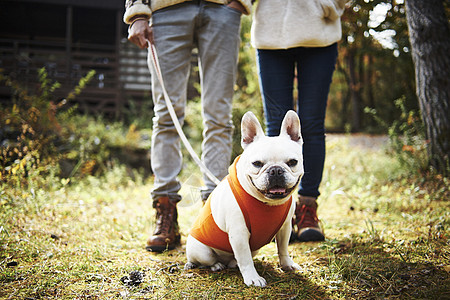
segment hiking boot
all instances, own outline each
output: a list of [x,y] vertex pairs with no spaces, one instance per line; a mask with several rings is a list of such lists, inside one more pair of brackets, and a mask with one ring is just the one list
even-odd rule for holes
[[318,206],[315,197],[310,197],[299,195],[299,201],[297,204],[293,221],[293,230],[297,229],[294,233],[297,240],[302,242],[313,241],[322,241],[325,239],[324,234],[320,227],[319,222],[316,211]]
[[146,249],[149,251],[158,252],[162,252],[166,250],[171,250],[175,248],[180,242],[180,237],[177,220],[177,214],[176,203],[174,203],[167,197],[161,197],[156,202],[154,206],[156,210],[156,227],[154,232],[152,236],[148,239]]

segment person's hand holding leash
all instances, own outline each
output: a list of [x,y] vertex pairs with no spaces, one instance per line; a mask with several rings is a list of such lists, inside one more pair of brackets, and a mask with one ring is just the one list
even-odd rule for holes
[[153,43],[153,31],[149,24],[149,20],[145,17],[136,17],[134,21],[131,24],[128,30],[128,40],[142,49],[148,48],[147,40]]

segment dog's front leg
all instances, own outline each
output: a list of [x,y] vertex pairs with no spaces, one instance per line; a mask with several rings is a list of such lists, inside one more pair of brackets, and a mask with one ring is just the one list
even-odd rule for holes
[[250,234],[248,231],[244,233],[241,228],[239,228],[233,232],[233,229],[228,232],[229,236],[229,240],[236,260],[239,268],[244,280],[244,283],[248,286],[252,285],[262,287],[266,286],[266,280],[258,274],[254,266],[253,260],[250,248],[249,241]]
[[279,260],[281,268],[285,271],[300,270],[300,266],[294,262],[291,258],[289,254],[288,249],[289,240],[292,228],[291,218],[287,218],[286,222],[285,222],[276,235],[276,239],[278,251]]

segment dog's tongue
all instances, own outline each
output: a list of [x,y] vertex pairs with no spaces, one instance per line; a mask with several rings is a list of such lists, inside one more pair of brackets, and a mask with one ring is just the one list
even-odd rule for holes
[[286,192],[286,189],[281,187],[273,187],[275,188],[271,188],[269,191],[270,193],[277,194],[281,194]]

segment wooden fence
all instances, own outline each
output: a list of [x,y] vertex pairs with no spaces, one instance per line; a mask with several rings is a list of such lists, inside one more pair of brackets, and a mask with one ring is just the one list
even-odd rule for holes
[[[129,101],[133,101],[138,104],[144,101],[150,101],[150,77],[146,61],[146,51],[141,50],[124,40],[120,41],[119,45],[79,44],[67,45],[64,39],[50,41],[6,39],[0,39],[0,67],[3,73],[18,81],[23,85],[29,88],[34,88],[38,83],[38,70],[45,66],[49,78],[60,83],[61,87],[55,93],[55,101],[63,98],[78,84],[79,80],[91,70],[96,70],[95,77],[75,100],[80,111],[88,113],[115,116],[120,116],[124,108],[128,105]],[[0,101],[11,101],[11,89],[0,84]]]

